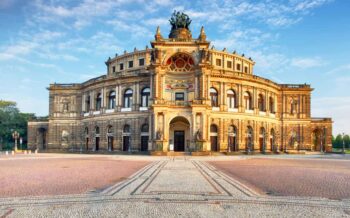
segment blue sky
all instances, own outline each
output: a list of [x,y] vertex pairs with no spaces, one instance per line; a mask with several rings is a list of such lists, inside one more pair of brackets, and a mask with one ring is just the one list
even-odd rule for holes
[[46,88],[51,82],[64,83],[81,82],[106,73],[105,60],[117,53],[122,54],[124,50],[131,51],[136,47],[142,49],[153,39],[156,27],[160,25],[163,36],[167,36],[170,29],[168,21],[173,10],[181,10],[188,14],[192,20],[191,28],[194,37],[198,36],[200,27],[204,25],[208,38],[217,49],[223,48],[250,56],[256,61],[255,74],[268,78],[280,83],[309,83],[315,89],[312,96],[312,116],[317,117],[332,117],[334,121],[334,134],[342,132],[350,133],[350,87],[350,16],[348,12],[350,8],[350,1],[344,0],[269,0],[233,1],[215,0],[206,1],[166,0],[149,1],[143,0],[83,0],[79,1],[63,0],[0,0],[0,99],[16,101],[22,111],[35,113],[39,115],[48,115],[48,92]]

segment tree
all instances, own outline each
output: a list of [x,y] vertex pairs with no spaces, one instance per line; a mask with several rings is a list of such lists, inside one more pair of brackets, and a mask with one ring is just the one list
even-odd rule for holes
[[349,135],[344,135],[343,141],[344,139],[345,148],[350,148],[350,139]]
[[17,131],[23,139],[24,142],[28,141],[27,140],[27,123],[29,119],[31,119],[35,118],[35,114],[21,113],[17,107],[15,102],[10,101],[6,101],[0,100],[0,150],[4,149],[2,148],[8,149],[12,147],[13,142],[12,135],[13,131]]
[[342,144],[343,142],[342,135],[338,134],[335,139],[333,145],[334,148],[342,148],[343,145]]

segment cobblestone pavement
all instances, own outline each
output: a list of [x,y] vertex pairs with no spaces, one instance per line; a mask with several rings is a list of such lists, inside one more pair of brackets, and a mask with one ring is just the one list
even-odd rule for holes
[[181,157],[165,158],[155,158],[153,162],[125,180],[100,191],[76,195],[37,197],[21,197],[0,199],[0,217],[258,217],[350,217],[350,200],[332,200],[321,198],[281,197],[261,195],[243,184],[218,170],[213,166],[204,161],[212,158],[195,158]]
[[257,188],[257,191],[268,193],[272,195],[287,196],[321,197],[335,199],[350,199],[350,161],[339,160],[299,159],[270,159],[255,158],[253,159],[231,161],[217,161],[211,162],[215,167],[247,185]]
[[39,155],[37,159],[35,156],[24,156],[18,155],[13,158],[6,157],[0,160],[0,179],[1,183],[0,192],[1,197],[35,196],[44,195],[53,195],[76,194],[84,193],[90,190],[108,186],[116,183],[128,177],[149,163],[149,161],[135,160],[136,161],[126,160],[121,160],[103,157],[88,157],[64,158],[60,155],[52,157]]

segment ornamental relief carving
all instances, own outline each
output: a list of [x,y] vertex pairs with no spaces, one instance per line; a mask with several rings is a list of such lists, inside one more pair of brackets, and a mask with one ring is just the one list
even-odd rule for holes
[[54,109],[55,107],[55,112],[57,112],[66,113],[75,111],[76,103],[76,97],[74,96],[55,96],[54,102],[55,104]]

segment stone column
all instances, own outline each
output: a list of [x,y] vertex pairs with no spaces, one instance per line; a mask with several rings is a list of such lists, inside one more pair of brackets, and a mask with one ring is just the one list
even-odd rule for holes
[[140,104],[140,95],[141,97],[140,92],[140,88],[139,84],[140,85],[138,81],[136,84],[136,91],[135,98],[136,96],[135,102],[136,100],[136,106],[135,110],[139,110]]
[[195,90],[193,91],[195,91],[195,95],[194,98],[197,99],[199,98],[199,94],[198,81],[198,77],[199,76],[195,75],[195,82],[194,86]]
[[95,90],[93,91],[92,92],[90,96],[90,110],[94,111],[95,109]]
[[105,90],[104,86],[101,90],[101,108],[103,111],[105,107],[106,108],[105,106],[106,102],[105,93],[106,95]]
[[119,108],[118,106],[118,111],[120,111],[120,108],[123,107],[122,100],[123,100],[123,96],[122,89],[121,85],[118,85],[118,104]]
[[86,106],[85,108],[86,97],[86,94],[83,94],[82,99],[82,112],[86,112],[85,110]]
[[119,102],[119,97],[120,99],[119,94],[119,85],[117,85],[115,89],[115,94],[116,92],[115,97],[115,111],[119,110],[119,105],[120,107]]

